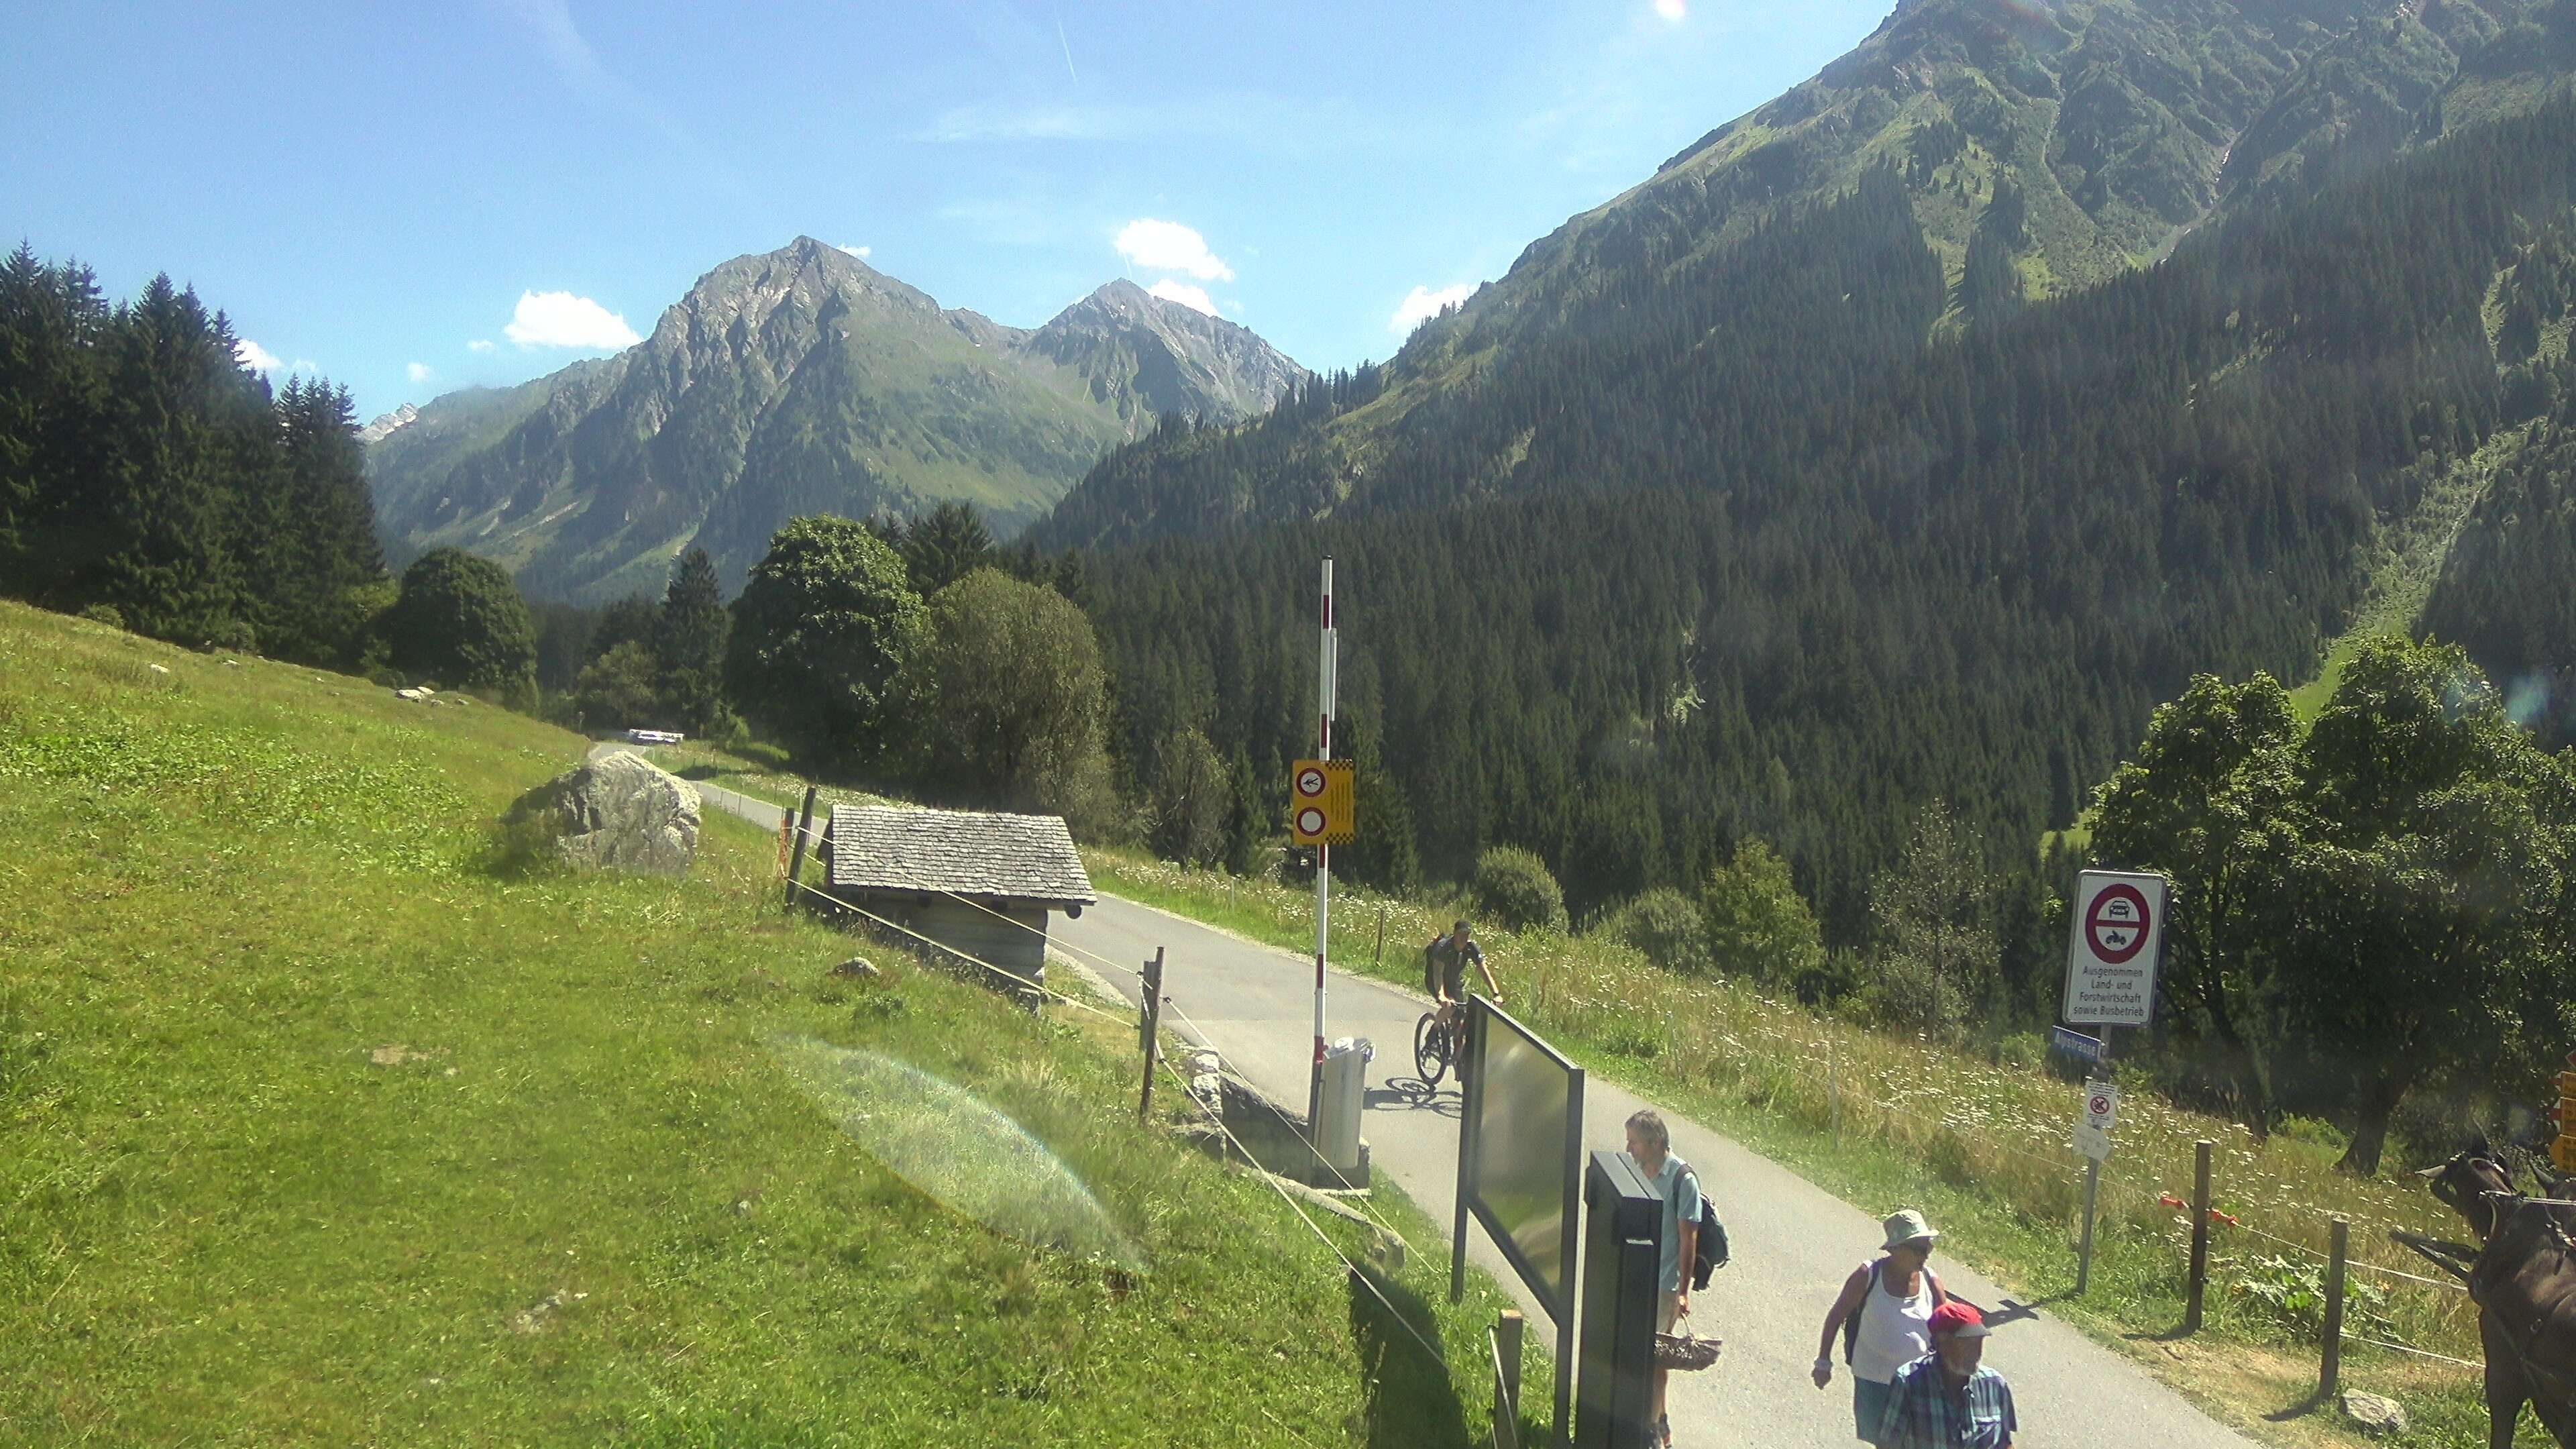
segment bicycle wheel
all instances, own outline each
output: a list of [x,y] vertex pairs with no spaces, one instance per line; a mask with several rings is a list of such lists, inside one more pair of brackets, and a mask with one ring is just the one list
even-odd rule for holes
[[1425,1012],[1417,1024],[1415,1046],[1417,1073],[1427,1088],[1436,1088],[1449,1064],[1448,1032],[1436,1013]]

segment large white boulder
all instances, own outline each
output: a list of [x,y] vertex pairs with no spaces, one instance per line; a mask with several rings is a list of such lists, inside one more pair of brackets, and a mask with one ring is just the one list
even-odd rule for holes
[[701,799],[695,787],[629,751],[604,754],[534,789],[513,805],[508,818],[514,823],[552,813],[562,830],[555,847],[567,862],[584,869],[614,869],[675,877],[685,874],[693,858],[701,823]]

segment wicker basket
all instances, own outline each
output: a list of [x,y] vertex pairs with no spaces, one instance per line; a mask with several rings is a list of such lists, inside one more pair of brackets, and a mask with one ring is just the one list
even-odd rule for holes
[[1657,1333],[1654,1346],[1653,1361],[1656,1368],[1679,1371],[1700,1371],[1714,1366],[1720,1356],[1722,1340],[1714,1337],[1700,1337],[1690,1333],[1685,1323],[1675,1325],[1684,1330],[1679,1333]]

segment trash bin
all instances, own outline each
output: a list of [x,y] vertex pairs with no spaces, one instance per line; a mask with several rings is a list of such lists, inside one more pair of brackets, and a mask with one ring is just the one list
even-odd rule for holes
[[1342,1037],[1327,1046],[1322,1073],[1318,1120],[1314,1125],[1316,1151],[1334,1171],[1354,1180],[1362,1162],[1361,1123],[1366,1091],[1365,1070],[1375,1051],[1369,1039]]

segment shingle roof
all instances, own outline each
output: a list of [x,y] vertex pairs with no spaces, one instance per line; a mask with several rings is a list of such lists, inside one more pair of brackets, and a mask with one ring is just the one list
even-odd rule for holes
[[824,831],[831,886],[870,890],[919,891],[1090,904],[1097,899],[1063,819],[1053,816],[851,805],[834,806]]

